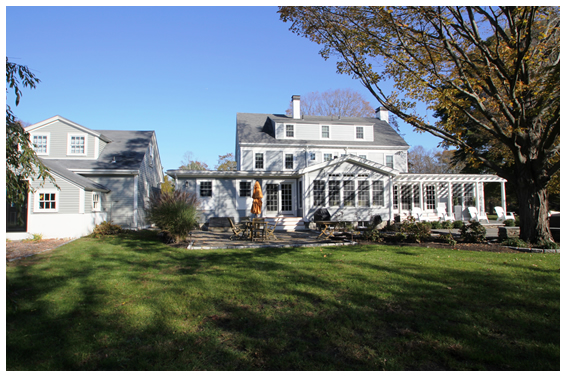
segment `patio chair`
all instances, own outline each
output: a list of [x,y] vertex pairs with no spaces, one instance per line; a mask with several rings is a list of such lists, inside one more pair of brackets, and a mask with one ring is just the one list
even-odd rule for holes
[[240,239],[243,238],[244,234],[245,228],[241,227],[238,225],[234,224],[233,220],[230,218],[228,218],[228,219],[230,223],[231,229],[233,233],[230,237],[230,240],[233,240],[234,238],[235,237]]
[[446,209],[446,204],[444,203],[438,203],[437,213],[438,213],[439,218],[443,220],[444,221],[450,220],[451,221],[455,221],[455,217],[454,214],[448,215]]
[[265,218],[253,218],[252,220],[251,231],[251,237],[252,241],[261,240],[261,241],[265,240],[265,227],[266,223]]
[[504,207],[494,207],[495,210],[498,216],[497,221],[504,221],[510,219],[515,220],[515,218],[514,213],[510,212],[508,212],[506,213],[503,208]]
[[415,220],[419,222],[426,221],[430,221],[430,219],[427,214],[423,212],[421,208],[417,207],[414,207],[411,213],[411,214],[415,219]]
[[272,240],[270,239],[277,240],[277,238],[274,233],[276,227],[280,219],[279,218],[275,218],[275,222],[273,224],[269,223],[266,223],[265,228],[265,239],[268,240]]
[[489,221],[486,214],[483,214],[479,213],[476,207],[468,207],[468,210],[470,214],[471,220],[477,220],[475,221],[481,222],[481,220],[485,220],[488,224],[489,222]]

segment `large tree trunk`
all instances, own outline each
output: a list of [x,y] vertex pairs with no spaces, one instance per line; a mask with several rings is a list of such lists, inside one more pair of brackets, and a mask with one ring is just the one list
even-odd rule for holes
[[541,243],[541,241],[548,240],[554,241],[550,230],[548,216],[548,202],[546,184],[549,180],[540,173],[542,171],[526,164],[521,168],[516,170],[515,182],[519,209],[520,223],[520,238],[535,245]]

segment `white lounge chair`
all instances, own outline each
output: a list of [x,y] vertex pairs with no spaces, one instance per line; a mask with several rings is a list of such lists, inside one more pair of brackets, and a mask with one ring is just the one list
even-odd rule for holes
[[471,220],[475,220],[479,222],[481,222],[481,220],[485,220],[488,224],[489,222],[489,221],[486,214],[480,214],[477,209],[476,207],[468,207],[468,210],[470,214],[471,218]]
[[516,220],[515,219],[514,213],[510,212],[508,212],[506,213],[502,207],[494,207],[495,210],[498,216],[497,221],[504,221],[510,219]]
[[451,221],[455,221],[455,217],[454,214],[448,215],[446,209],[446,204],[444,203],[438,203],[437,213],[440,219],[444,221],[450,220]]
[[415,220],[419,222],[424,221],[430,221],[430,219],[427,214],[423,212],[421,208],[417,207],[414,207],[411,213],[411,214],[415,219]]

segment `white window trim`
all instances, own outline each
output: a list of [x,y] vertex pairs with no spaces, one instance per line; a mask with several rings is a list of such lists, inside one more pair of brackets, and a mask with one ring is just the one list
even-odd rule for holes
[[[357,126],[356,125],[355,130],[354,140],[365,140],[365,127],[363,126]],[[357,133],[358,135],[358,131],[359,127],[362,131],[362,137],[360,138],[358,138]]]
[[[266,170],[266,164],[267,166],[266,159],[266,153],[262,151],[253,151],[253,157],[252,155],[253,160],[252,162],[253,166],[253,170],[257,170],[262,171]],[[257,168],[256,165],[256,154],[260,154],[263,155],[263,168]]]
[[[59,199],[60,191],[56,189],[38,189],[34,194],[34,212],[43,213],[54,213],[59,211]],[[55,209],[40,209],[39,206],[39,195],[42,194],[52,194],[55,193]]]
[[[309,152],[308,158],[309,162],[312,161],[316,162],[317,160],[317,153],[313,151],[309,151],[308,154]],[[314,158],[311,157],[314,156]]]
[[[84,133],[68,133],[67,136],[67,156],[86,156],[88,153],[88,134]],[[84,137],[84,153],[71,153],[71,138],[74,137]]]
[[[198,197],[202,199],[207,200],[213,197],[214,195],[215,184],[213,179],[199,179],[201,180],[197,180],[197,186],[196,188]],[[202,182],[210,182],[211,184],[211,195],[209,196],[201,196],[201,187],[200,187]]]
[[[92,212],[100,212],[101,210],[101,197],[100,192],[92,192]],[[96,202],[95,201],[95,197],[98,197],[98,201]],[[96,208],[95,203],[99,203],[98,204],[98,206]]]
[[30,141],[32,145],[32,147],[35,150],[33,142],[33,137],[36,136],[46,136],[47,138],[46,149],[46,153],[42,153],[36,152],[36,154],[40,156],[43,155],[49,155],[50,153],[50,133],[48,132],[35,132],[31,134],[30,135]]
[[[283,164],[283,170],[288,171],[294,171],[297,163],[295,153],[291,152],[287,152],[283,151],[283,158],[282,156]],[[286,155],[290,155],[289,154],[293,156],[293,168],[290,169],[286,167]],[[264,164],[265,166],[265,163]]]
[[[332,139],[331,134],[331,129],[330,125],[321,125],[320,128],[320,139],[323,140],[330,140]],[[323,127],[328,127],[328,138],[323,137]]]
[[395,164],[394,163],[394,155],[392,154],[388,155],[384,155],[384,166],[388,167],[387,164],[387,157],[391,157],[392,161],[392,165],[391,168],[394,168]]
[[[295,124],[284,124],[284,138],[289,139],[295,139],[296,133],[296,129]],[[287,126],[292,126],[293,128],[293,136],[287,136]]]
[[[250,179],[243,179],[239,180],[235,180],[236,184],[237,197],[240,198],[251,198],[253,194],[254,184],[254,180]],[[240,184],[242,183],[249,183],[250,185],[250,195],[248,196],[241,196],[240,193]]]

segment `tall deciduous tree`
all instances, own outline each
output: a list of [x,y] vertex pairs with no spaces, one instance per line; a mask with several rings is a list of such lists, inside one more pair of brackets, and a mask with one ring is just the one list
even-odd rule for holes
[[452,159],[454,152],[453,150],[426,149],[422,146],[418,145],[411,148],[408,152],[408,165],[409,173],[438,174],[444,174],[459,173],[463,167],[463,163],[452,164]]
[[[521,238],[537,243],[552,238],[548,224],[547,186],[552,176],[559,170],[560,78],[560,9],[552,7],[282,7],[279,12],[283,21],[292,22],[291,30],[322,45],[321,55],[327,59],[332,53],[338,57],[338,72],[352,75],[359,80],[382,105],[418,130],[432,133],[476,159],[477,163],[487,167],[514,184],[518,198],[521,223]],[[506,151],[512,160],[511,170],[485,157],[462,137],[465,131],[460,125],[466,122],[473,124],[473,129],[488,135],[497,147]],[[423,114],[418,114],[414,105],[422,101],[434,109],[442,108],[447,114],[448,122],[431,123]],[[388,80],[393,80],[395,90],[387,93],[384,84]]]
[[208,170],[208,165],[205,163],[194,158],[193,153],[189,151],[188,151],[186,152],[185,152],[183,160],[181,161],[181,165],[178,169],[195,170]]
[[237,165],[235,159],[234,155],[233,153],[229,153],[225,155],[220,155],[218,159],[218,163],[215,167],[216,170],[223,171],[231,171],[236,170]]
[[[31,179],[42,180],[41,185],[43,185],[48,177],[55,185],[55,181],[49,172],[48,168],[44,165],[36,154],[31,145],[28,132],[26,132],[21,122],[17,120],[9,105],[6,103],[6,198],[8,202],[14,203],[19,205],[23,204],[29,190],[33,190],[31,185],[28,184]],[[29,69],[28,67],[11,62],[6,57],[6,81],[7,85],[6,92],[9,88],[14,90],[16,107],[19,103],[22,95],[21,87],[35,88],[40,81]]]
[[[321,93],[317,92],[312,92],[301,96],[301,113],[304,115],[318,115],[331,116],[354,117],[371,117],[375,115],[375,110],[367,100],[365,100],[361,94],[351,89],[336,89],[326,91]],[[286,112],[287,115],[292,115],[292,100]]]

